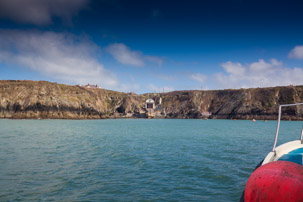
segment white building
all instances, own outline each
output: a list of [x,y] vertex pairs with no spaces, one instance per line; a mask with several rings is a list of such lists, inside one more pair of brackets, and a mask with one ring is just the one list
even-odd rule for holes
[[95,85],[88,84],[83,87],[90,88],[102,88],[97,85],[98,84]]
[[147,99],[145,102],[145,108],[148,109],[155,109],[155,101],[152,99]]

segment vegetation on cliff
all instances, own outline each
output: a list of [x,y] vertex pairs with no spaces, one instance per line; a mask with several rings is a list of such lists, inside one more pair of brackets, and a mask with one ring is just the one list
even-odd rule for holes
[[[228,90],[188,91],[176,91],[167,93],[136,95],[102,89],[87,88],[79,86],[72,86],[42,81],[0,81],[0,118],[45,118],[88,119],[111,118],[134,117],[140,117],[140,112],[144,105],[144,101],[148,98],[156,100],[160,97],[163,99],[161,107],[162,112],[160,117],[165,118],[203,118],[203,113],[207,112],[211,114],[210,118],[235,119],[276,119],[279,104],[303,102],[303,86],[294,86],[263,88]],[[284,112],[286,114],[285,119],[302,119],[303,111],[302,107],[295,107],[291,108],[286,108]]]

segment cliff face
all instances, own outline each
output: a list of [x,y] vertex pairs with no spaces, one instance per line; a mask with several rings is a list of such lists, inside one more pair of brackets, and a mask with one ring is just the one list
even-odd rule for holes
[[[283,104],[303,102],[303,86],[296,86],[265,88],[230,90],[198,91],[178,91],[167,93],[156,94],[134,95],[101,89],[93,89],[77,86],[71,86],[41,81],[0,81],[0,118],[56,118],[79,119],[110,118],[135,117],[140,117],[140,112],[143,107],[145,100],[149,97],[157,101],[160,97],[162,98],[161,113],[160,117],[169,118],[202,118],[202,112],[211,112],[210,118],[235,119],[276,119],[279,104]],[[303,115],[303,107],[292,107],[284,109],[284,119],[302,119]]]
[[138,104],[142,102],[140,96],[132,96],[122,93],[100,89],[90,89],[78,86],[71,86],[41,81],[37,82],[33,81],[0,81],[0,118],[56,118],[79,119],[107,118],[112,117],[123,117],[127,112],[134,114],[139,113]]
[[[277,119],[278,111],[278,106],[281,104],[286,104],[303,102],[303,86],[289,86],[287,87],[257,88],[253,89],[227,90],[205,91],[174,92],[168,94],[165,98],[165,107],[169,117],[179,118],[183,117],[194,118],[201,118],[201,112],[212,112],[211,118],[228,119]],[[302,119],[303,111],[303,106],[299,107],[291,107],[283,109],[283,119]],[[178,107],[170,107],[174,105]]]

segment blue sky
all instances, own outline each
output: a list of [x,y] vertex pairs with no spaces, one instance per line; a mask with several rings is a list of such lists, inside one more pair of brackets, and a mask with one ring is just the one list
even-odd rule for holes
[[286,1],[235,0],[231,1],[223,0],[186,1],[110,0],[2,0],[0,4],[0,79],[43,80],[73,85],[90,83],[99,85],[103,88],[127,92],[133,91],[140,93],[178,90],[244,88],[289,85],[303,85],[303,79],[303,2],[294,0]]

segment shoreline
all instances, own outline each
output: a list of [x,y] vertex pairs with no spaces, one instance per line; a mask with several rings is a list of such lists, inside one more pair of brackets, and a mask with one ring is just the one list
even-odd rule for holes
[[[227,118],[225,119],[221,118],[209,119],[191,118],[127,118],[123,117],[111,118],[89,118],[85,119],[77,118],[2,118],[1,116],[0,120],[113,120],[117,119],[122,120],[199,120],[203,121],[212,120],[222,120],[241,121],[252,121],[253,119],[231,119]],[[283,119],[283,118],[280,120],[287,121],[303,121],[303,119],[298,119],[300,118],[294,119]],[[257,121],[265,121],[263,122],[270,121],[275,121],[278,119],[255,119]]]
[[[277,120],[279,104],[286,104],[303,102],[303,86],[292,86],[261,88],[243,89],[212,90],[208,91],[178,91],[163,93],[154,93],[138,95],[101,89],[88,88],[79,86],[72,86],[44,81],[8,81],[0,80],[0,118],[17,119],[73,119],[78,120],[101,119],[140,119],[152,116],[151,118],[178,119],[214,119],[261,120]],[[285,108],[282,115],[282,120],[303,120],[303,108],[297,107]]]

